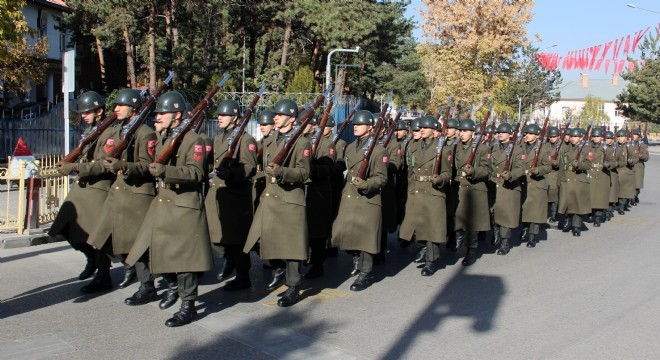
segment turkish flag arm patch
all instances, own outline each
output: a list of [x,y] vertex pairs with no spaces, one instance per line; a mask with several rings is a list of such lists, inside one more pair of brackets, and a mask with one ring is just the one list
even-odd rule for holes
[[200,161],[203,159],[204,147],[201,145],[194,145],[194,148],[193,157],[196,161]]
[[147,150],[148,154],[152,157],[154,157],[155,153],[156,145],[156,141],[154,140],[149,140],[147,143]]
[[383,163],[388,163],[388,157],[386,156],[385,155],[382,159]]

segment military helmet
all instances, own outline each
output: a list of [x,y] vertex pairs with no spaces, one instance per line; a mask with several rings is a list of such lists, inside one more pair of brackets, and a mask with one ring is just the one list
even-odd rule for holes
[[419,131],[420,129],[420,122],[421,118],[415,118],[411,123],[411,130],[414,131]]
[[459,125],[459,120],[455,118],[449,118],[451,119],[447,119],[446,122],[447,129],[451,129],[452,128],[457,129]]
[[326,122],[325,127],[334,127],[335,125],[335,121],[333,116],[329,114]]
[[476,126],[474,121],[470,119],[461,119],[459,122],[458,126],[458,130],[464,130],[475,131]]
[[298,115],[298,107],[295,101],[290,99],[283,99],[278,101],[274,104],[273,111],[276,114],[282,114],[297,117]]
[[523,133],[528,134],[536,134],[536,135],[540,134],[541,130],[540,126],[536,124],[527,124],[523,129]]
[[513,128],[511,124],[507,123],[501,123],[503,124],[499,124],[496,130],[497,133],[505,133],[512,134],[513,132]]
[[560,129],[554,126],[550,126],[548,129],[548,136],[551,137],[555,137],[560,135]]
[[429,128],[436,129],[437,124],[437,120],[432,116],[425,116],[419,119],[419,127],[422,128]]
[[157,104],[154,110],[155,113],[171,113],[180,112],[183,114],[185,111],[185,104],[186,102],[182,94],[176,91],[169,91],[159,96]]
[[366,110],[359,110],[355,115],[352,121],[354,125],[374,125],[374,119],[373,115],[370,111]]
[[625,129],[621,129],[616,132],[617,137],[627,137],[627,134]]
[[594,128],[591,133],[591,136],[594,137],[602,137],[604,132],[605,131],[601,128]]
[[[308,123],[308,124],[312,125],[316,125],[317,124],[319,119],[318,114],[314,114],[310,119]],[[302,112],[295,120],[294,123],[294,125],[298,125],[302,124],[303,114]]]
[[236,116],[240,115],[240,106],[238,102],[234,100],[224,100],[219,103],[216,111],[216,115],[225,115]]
[[77,102],[78,106],[78,110],[80,113],[105,107],[105,101],[101,95],[94,91],[86,91],[78,97],[78,101]]
[[582,137],[582,132],[580,128],[573,128],[568,131],[568,134],[572,137]]
[[605,131],[605,138],[608,139],[612,139],[614,138],[614,134],[613,132],[608,130],[609,131]]
[[586,132],[587,131],[583,128],[577,128],[580,132],[580,136],[584,136],[584,135]]
[[274,117],[275,113],[273,111],[269,110],[264,110],[258,113],[257,120],[258,124],[263,125],[274,125]]
[[185,113],[184,117],[188,118],[188,117],[192,116],[193,107],[192,106],[189,102],[186,101],[185,104]]
[[396,130],[406,130],[408,129],[405,121],[401,120],[399,120],[396,125]]
[[141,99],[139,91],[135,89],[129,88],[124,88],[126,89],[119,90],[114,101],[114,104],[119,105],[126,105],[138,108],[141,106]]
[[632,134],[635,135],[640,135],[640,130],[637,128],[636,128],[632,130]]

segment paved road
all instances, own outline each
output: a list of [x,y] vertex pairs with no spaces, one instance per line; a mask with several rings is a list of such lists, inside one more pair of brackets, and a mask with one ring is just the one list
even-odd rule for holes
[[[439,359],[484,358],[495,359],[656,359],[660,353],[658,334],[660,330],[660,247],[657,232],[660,191],[652,179],[660,178],[660,155],[651,153],[641,204],[624,216],[619,216],[599,229],[588,229],[579,239],[552,229],[543,234],[544,240],[532,250],[518,244],[507,257],[497,256],[487,244],[480,244],[483,253],[476,264],[468,268],[460,266],[460,257],[449,253],[442,256],[443,268],[432,277],[420,277],[418,268],[409,262],[415,255],[414,246],[401,250],[393,238],[386,265],[376,268],[377,283],[360,294],[349,292],[350,259],[346,254],[328,261],[325,279],[305,281],[305,301],[285,310],[276,306],[277,292],[264,291],[268,273],[255,258],[252,291],[226,294],[212,275],[204,277],[200,292],[200,319],[191,325],[171,330],[162,324],[178,306],[161,312],[156,303],[139,307],[127,307],[122,301],[137,289],[137,285],[98,296],[82,296],[77,290],[83,285],[76,278],[84,263],[83,257],[63,243],[0,251],[0,359],[299,359]],[[121,276],[121,267],[111,270],[116,282]]]

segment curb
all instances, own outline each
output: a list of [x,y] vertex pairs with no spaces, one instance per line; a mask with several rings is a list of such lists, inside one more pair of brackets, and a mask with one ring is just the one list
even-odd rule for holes
[[5,237],[0,240],[0,248],[5,249],[11,249],[16,248],[27,247],[35,245],[39,245],[49,243],[49,236],[46,234],[39,234],[35,235],[13,235]]

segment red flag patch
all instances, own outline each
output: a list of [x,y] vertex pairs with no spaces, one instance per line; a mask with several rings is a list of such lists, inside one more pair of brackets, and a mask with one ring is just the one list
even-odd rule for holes
[[382,159],[383,163],[388,163],[388,157],[386,156],[385,155]]
[[448,155],[447,158],[448,161],[451,161],[452,160],[452,156],[450,155]]
[[488,153],[487,155],[487,159],[490,159],[491,157],[491,153]]
[[106,153],[110,153],[113,149],[114,151],[114,139],[107,139],[106,143],[104,146],[104,150]]
[[329,151],[330,155],[334,155],[335,153],[335,149],[330,149]]
[[195,145],[194,148],[194,152],[196,153],[200,152],[199,153],[203,152],[203,146],[201,145]]
[[593,152],[589,152],[588,155],[589,160],[592,161],[593,161]]
[[249,144],[248,146],[248,150],[252,152],[256,151],[256,145],[254,144]]
[[397,149],[397,155],[402,155],[402,150],[401,149]]
[[147,143],[147,151],[150,156],[153,157],[155,153],[156,143],[156,141],[154,140],[149,140]]
[[521,160],[526,160],[526,155],[524,154],[521,155]]
[[208,153],[212,152],[213,149],[211,145],[207,145],[206,147],[205,145],[206,152]]
[[310,150],[306,149],[305,149],[303,153],[303,154],[305,157],[309,157],[310,155]]

